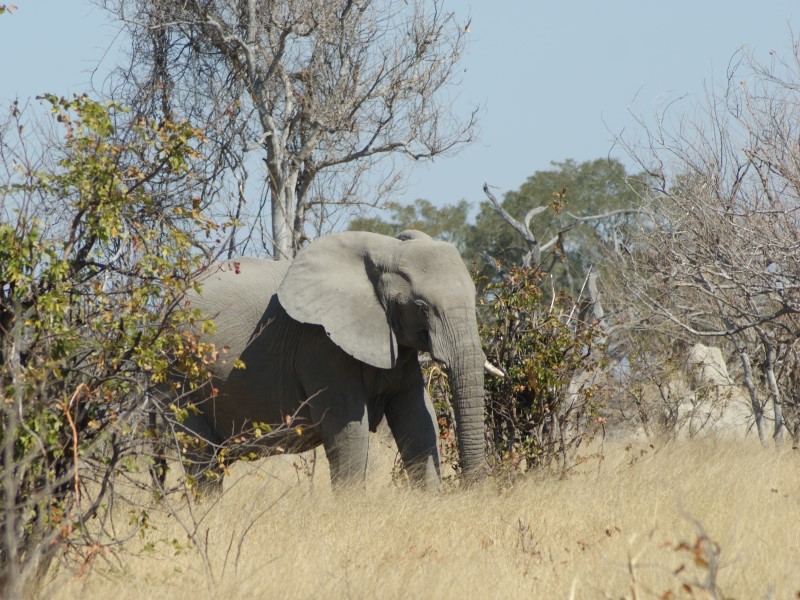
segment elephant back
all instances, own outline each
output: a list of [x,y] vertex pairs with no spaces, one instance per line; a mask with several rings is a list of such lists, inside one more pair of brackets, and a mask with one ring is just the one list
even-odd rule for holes
[[192,307],[200,309],[204,318],[214,320],[215,332],[203,336],[203,340],[214,343],[219,351],[218,363],[211,369],[215,376],[225,380],[232,370],[234,360],[240,356],[252,338],[257,334],[262,318],[292,261],[244,257],[226,261],[211,267],[200,281],[201,292],[186,294]]

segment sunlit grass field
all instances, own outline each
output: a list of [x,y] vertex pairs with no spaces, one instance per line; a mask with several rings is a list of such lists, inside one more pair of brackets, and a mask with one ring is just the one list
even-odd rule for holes
[[[52,598],[162,598],[172,600],[218,598],[699,598],[713,590],[727,598],[796,598],[800,592],[800,451],[765,450],[752,442],[694,441],[625,444],[610,442],[583,452],[584,459],[565,479],[539,474],[512,482],[494,480],[470,490],[451,489],[438,496],[406,490],[392,483],[393,450],[374,439],[367,492],[340,497],[332,496],[323,463],[312,480],[284,457],[235,466],[221,498],[179,508],[174,514],[157,505],[150,511],[151,529],[130,539],[122,553],[101,552],[83,576],[55,568],[43,590]],[[120,524],[125,522],[125,507],[118,507]]]

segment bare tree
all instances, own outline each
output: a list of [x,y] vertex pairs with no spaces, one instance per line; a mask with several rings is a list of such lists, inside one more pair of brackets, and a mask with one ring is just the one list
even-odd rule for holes
[[[114,93],[123,95],[141,110],[158,111],[171,118],[177,114],[204,128],[218,150],[209,159],[209,197],[222,191],[237,199],[230,213],[248,221],[248,237],[269,221],[270,232],[262,232],[275,256],[292,256],[308,235],[342,210],[374,205],[401,181],[402,168],[389,158],[397,154],[419,161],[446,154],[474,137],[475,111],[461,120],[453,114],[447,88],[457,82],[457,66],[465,48],[466,30],[439,0],[285,0],[277,3],[265,0],[97,0],[124,23],[131,38],[131,64]],[[262,173],[265,184],[261,202],[244,206],[243,180],[250,153],[260,156]],[[369,200],[362,192],[369,185]]]
[[798,316],[800,309],[800,269],[797,258],[800,247],[800,148],[797,133],[800,111],[800,45],[796,40],[790,62],[779,62],[774,52],[766,64],[746,49],[739,52],[731,63],[723,88],[710,90],[704,107],[693,120],[670,121],[671,113],[662,114],[654,127],[642,123],[647,136],[643,145],[627,142],[628,150],[657,182],[643,200],[643,216],[635,243],[618,255],[623,292],[617,308],[623,310],[631,330],[702,340],[724,346],[740,363],[763,440],[762,406],[751,366],[760,366],[764,391],[771,401],[775,422],[773,435],[779,442],[784,436],[787,401],[793,416],[797,413],[798,390],[792,383],[797,362]]

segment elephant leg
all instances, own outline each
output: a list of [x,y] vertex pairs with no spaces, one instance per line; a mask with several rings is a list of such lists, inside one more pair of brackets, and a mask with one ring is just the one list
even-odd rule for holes
[[363,488],[365,483],[369,440],[369,413],[367,409],[368,397],[363,381],[364,365],[338,348],[321,327],[305,332],[302,342],[304,346],[302,363],[297,369],[299,381],[309,409],[312,422],[316,424],[329,462],[331,482],[334,490],[359,486]]
[[[172,431],[176,448],[187,476],[196,482],[196,490],[199,495],[222,492],[222,473],[216,473],[217,457],[222,441],[204,416],[193,411],[189,411],[185,419],[178,421],[172,411],[166,407],[174,402],[180,406],[185,406],[190,402],[202,405],[197,399],[203,394],[199,391],[187,391],[184,387],[175,396],[175,390],[170,384],[157,387],[154,393],[154,408],[151,414],[151,426],[155,426],[160,415],[162,427]],[[163,450],[159,448],[154,467],[154,483],[158,489],[163,489],[166,476],[166,462]],[[166,438],[159,437],[159,445],[165,445],[169,443]],[[209,476],[204,475],[209,471]]]
[[221,440],[203,415],[190,412],[187,418],[182,423],[177,424],[176,431],[185,434],[184,440],[179,444],[182,461],[188,475],[195,483],[198,496],[216,495],[222,492],[222,483],[223,473],[217,469],[218,463],[217,455],[221,445]]
[[160,411],[155,408],[149,409],[148,420],[148,424],[152,437],[147,436],[154,441],[152,445],[153,457],[152,462],[149,466],[153,491],[158,494],[163,493],[165,486],[168,467],[167,462],[165,436],[159,434],[163,433],[163,428],[159,429],[159,420],[158,418]]
[[346,422],[334,414],[324,415],[321,421],[321,431],[324,449],[329,462],[332,487],[337,490],[354,485],[364,485],[366,476],[369,436],[368,415],[365,407],[360,420],[351,420]]
[[398,447],[406,469],[412,482],[417,486],[435,490],[441,489],[440,460],[438,446],[438,429],[434,407],[424,387],[420,385],[406,395],[402,395],[389,402],[386,408],[386,417]]

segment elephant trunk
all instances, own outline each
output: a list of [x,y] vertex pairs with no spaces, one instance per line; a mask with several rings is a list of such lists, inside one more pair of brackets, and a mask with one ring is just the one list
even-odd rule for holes
[[485,357],[481,347],[476,324],[471,324],[461,331],[450,331],[448,343],[450,352],[444,352],[445,356],[441,357],[446,364],[456,423],[456,431],[459,457],[463,476],[468,483],[482,478],[486,472],[484,422],[484,371]]
[[455,416],[458,450],[462,471],[466,480],[470,482],[481,478],[485,473],[484,398],[483,361],[482,359],[474,365],[466,368],[454,366],[450,369],[449,377]]

